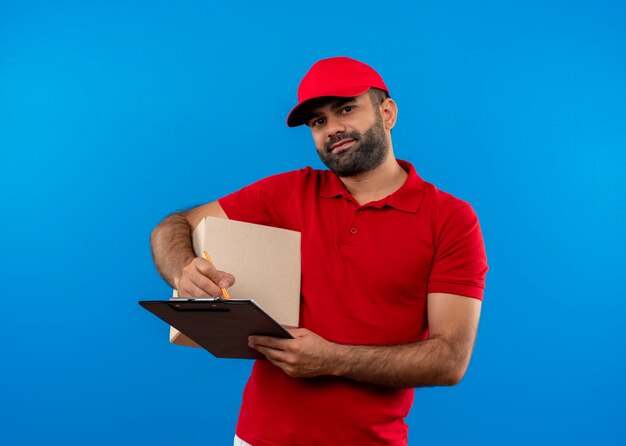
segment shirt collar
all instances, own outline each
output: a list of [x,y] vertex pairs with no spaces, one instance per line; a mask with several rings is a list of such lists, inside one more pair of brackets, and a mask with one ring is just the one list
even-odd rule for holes
[[[403,160],[397,160],[398,164],[409,174],[403,185],[397,190],[390,195],[374,202],[368,203],[367,207],[382,208],[387,205],[402,211],[416,213],[422,200],[424,180],[420,178],[412,164]],[[322,187],[319,194],[322,198],[351,197],[349,192],[336,174],[330,172],[326,177],[326,182]]]

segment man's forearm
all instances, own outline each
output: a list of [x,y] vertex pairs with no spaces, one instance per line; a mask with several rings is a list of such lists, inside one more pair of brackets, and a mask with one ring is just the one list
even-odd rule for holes
[[395,387],[416,387],[446,385],[455,385],[460,381],[468,365],[469,358],[455,351],[452,344],[441,338],[433,338],[423,342],[394,346],[368,346],[336,345],[335,354],[333,365],[333,374],[372,384]]
[[391,387],[416,387],[458,384],[465,373],[471,357],[480,313],[481,301],[457,295],[442,293],[430,293],[428,306],[429,328],[431,338],[425,341],[408,344],[388,346],[348,345],[331,342],[305,328],[289,328],[292,339],[287,339],[256,335],[249,338],[249,346],[256,349],[270,361],[290,376],[304,378],[331,375],[345,377],[356,381]]
[[157,270],[161,275],[173,288],[177,288],[177,283],[179,279],[183,268],[194,259],[195,255],[193,249],[191,237],[192,230],[186,218],[181,214],[172,214],[163,220],[152,232],[150,239],[153,257]]

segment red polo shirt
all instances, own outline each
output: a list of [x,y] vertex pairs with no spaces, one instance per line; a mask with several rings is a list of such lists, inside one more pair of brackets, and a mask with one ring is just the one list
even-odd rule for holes
[[[383,199],[360,206],[335,174],[329,171],[306,168],[269,177],[218,200],[230,219],[301,231],[302,275],[300,325],[331,341],[346,344],[392,345],[428,339],[426,308],[427,294],[433,292],[453,293],[482,300],[487,267],[484,245],[477,217],[470,205],[422,180],[410,163],[398,160],[409,175],[402,187]],[[403,420],[409,411],[413,400],[413,389],[391,389],[333,377],[291,378],[268,361],[256,361],[244,394],[237,430],[238,437],[256,446],[272,445],[407,444],[407,427]]]

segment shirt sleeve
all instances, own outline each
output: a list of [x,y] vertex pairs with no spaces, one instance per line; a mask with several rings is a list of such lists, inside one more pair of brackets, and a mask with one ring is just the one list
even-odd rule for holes
[[428,293],[436,292],[462,295],[482,300],[485,286],[485,279],[488,268],[484,242],[479,222],[475,212],[469,204],[465,203],[447,218],[443,221],[436,239],[436,246],[433,264],[428,285]]
[[292,171],[271,176],[258,181],[224,197],[217,199],[229,219],[257,224],[290,229],[291,214],[289,212],[296,183],[300,176],[298,171]]

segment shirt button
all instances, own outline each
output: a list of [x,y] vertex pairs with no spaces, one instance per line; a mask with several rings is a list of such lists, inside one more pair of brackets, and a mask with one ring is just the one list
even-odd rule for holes
[[352,227],[350,231],[351,231],[352,234],[356,234],[357,233],[357,229],[356,227]]
[[362,210],[358,210],[356,211],[357,215],[361,215],[362,214]]

